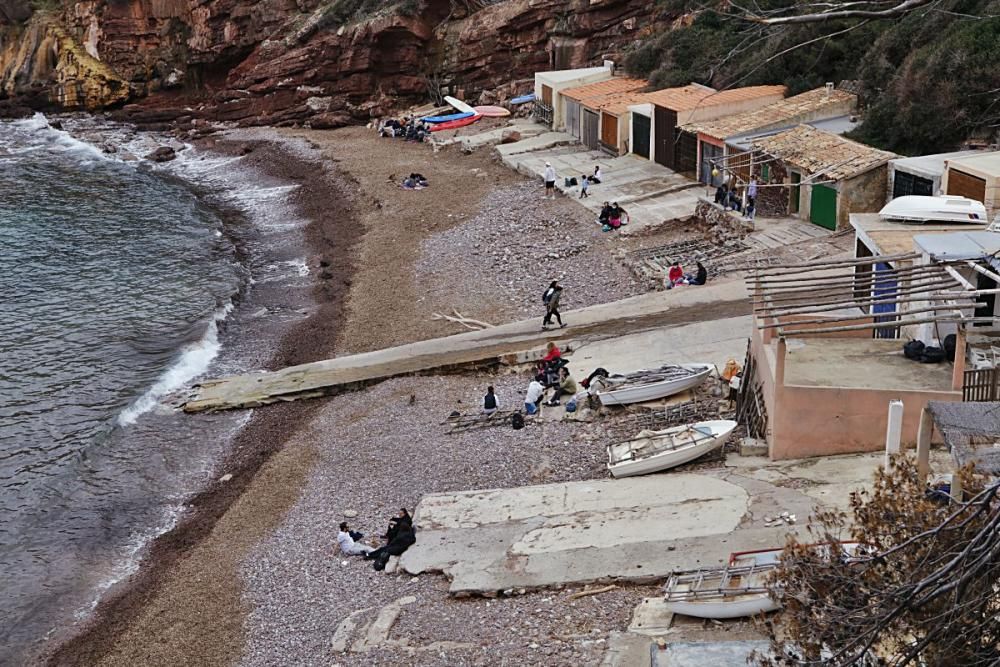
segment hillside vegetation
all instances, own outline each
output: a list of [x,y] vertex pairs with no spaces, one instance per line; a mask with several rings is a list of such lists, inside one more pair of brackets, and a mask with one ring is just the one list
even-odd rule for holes
[[[687,18],[686,25],[640,42],[626,55],[625,67],[634,74],[647,76],[657,88],[695,81],[719,88],[783,82],[793,95],[829,81],[858,80],[865,113],[854,138],[907,155],[951,150],[969,137],[996,137],[1000,122],[1000,0],[941,0],[897,20],[848,20],[766,27],[746,21],[727,1],[708,9],[705,2],[689,0],[663,0],[663,10]],[[763,0],[757,4],[766,9],[796,4],[788,0]]]

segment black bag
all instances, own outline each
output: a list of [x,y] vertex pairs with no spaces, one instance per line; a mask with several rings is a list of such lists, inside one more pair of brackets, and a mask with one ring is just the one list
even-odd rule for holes
[[945,352],[942,348],[929,346],[924,348],[923,353],[920,358],[920,363],[939,363],[945,360]]
[[954,362],[956,350],[956,334],[949,334],[944,338],[943,345],[946,359],[951,362]]
[[519,430],[524,428],[525,424],[524,417],[519,413],[514,413],[511,417],[511,425],[514,430]]
[[390,554],[383,552],[377,556],[373,565],[373,569],[377,571],[383,571],[385,568],[390,557]]
[[913,340],[904,344],[903,349],[904,355],[907,359],[916,360],[921,360],[925,347],[924,343],[919,340]]
[[566,178],[565,179],[565,187],[570,187],[578,185],[578,180],[574,177],[568,177]]

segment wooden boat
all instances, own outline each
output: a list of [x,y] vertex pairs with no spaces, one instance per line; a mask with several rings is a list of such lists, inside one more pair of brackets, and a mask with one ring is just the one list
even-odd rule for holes
[[444,101],[461,113],[475,113],[473,107],[462,101],[450,96],[444,96]]
[[510,111],[503,107],[488,105],[483,106],[477,106],[473,107],[475,112],[485,117],[505,117],[510,115]]
[[608,469],[615,478],[646,474],[665,470],[693,460],[722,446],[738,424],[731,420],[712,420],[656,431],[642,431],[633,439],[608,446]]
[[463,119],[475,115],[475,112],[460,113],[424,117],[421,120],[426,123],[435,124]]
[[[668,610],[676,613],[699,618],[716,619],[731,619],[771,612],[781,607],[771,596],[771,589],[767,583],[767,576],[778,566],[783,552],[782,548],[730,553],[729,565],[673,574],[665,586],[665,605]],[[843,542],[841,546],[846,557],[857,556],[859,545],[853,542]]]
[[901,221],[910,223],[943,222],[977,224],[984,224],[988,219],[987,211],[983,203],[969,198],[953,195],[937,196],[907,195],[893,199],[880,210],[879,216],[882,220]]
[[667,397],[698,386],[703,382],[714,369],[714,365],[701,363],[664,366],[652,371],[642,371],[624,376],[610,376],[607,381],[612,385],[613,389],[597,392],[603,405],[617,405],[649,401]]
[[477,114],[465,117],[459,119],[440,123],[432,124],[429,130],[433,132],[455,129],[470,125],[480,120],[483,117]]

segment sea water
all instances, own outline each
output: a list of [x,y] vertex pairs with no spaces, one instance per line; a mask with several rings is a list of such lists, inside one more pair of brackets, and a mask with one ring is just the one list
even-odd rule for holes
[[190,484],[204,475],[214,454],[190,424],[188,433],[169,430],[170,417],[161,400],[206,370],[218,353],[220,330],[248,279],[223,219],[182,184],[127,161],[116,159],[49,126],[41,116],[0,125],[0,664],[21,664],[44,639],[85,612],[101,588],[134,568],[136,552],[151,538],[171,525]]

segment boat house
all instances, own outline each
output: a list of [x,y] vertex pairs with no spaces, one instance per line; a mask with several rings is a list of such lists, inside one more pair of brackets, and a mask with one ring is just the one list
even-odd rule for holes
[[576,69],[539,72],[535,74],[534,93],[535,97],[533,114],[536,120],[554,129],[561,129],[565,126],[564,117],[564,107],[562,101],[562,90],[611,79],[613,75],[612,71],[613,67],[609,61],[604,66]]
[[879,211],[885,203],[887,190],[887,164],[895,155],[807,125],[800,126],[754,142],[755,154],[749,156],[748,171],[759,178],[763,184],[758,199],[758,213],[762,215],[783,216],[790,215],[797,216],[831,230],[848,229],[850,213]]
[[630,94],[637,93],[648,85],[646,80],[623,77],[615,77],[600,82],[564,89],[561,95],[563,110],[564,128],[554,125],[554,129],[563,129],[571,135],[580,139],[583,144],[592,149],[600,149],[603,143],[609,151],[617,152],[621,134],[617,116],[609,115],[607,125],[603,124],[602,111],[605,106],[609,106]]
[[[857,103],[857,96],[829,85],[777,101],[757,109],[710,120],[699,120],[681,124],[677,145],[684,165],[695,163],[696,167],[690,171],[700,182],[715,186],[737,174],[745,184],[749,179],[748,159],[753,143],[762,138],[805,124],[836,134],[841,134],[855,127],[854,114]],[[765,167],[762,180],[767,181],[768,173]]]
[[992,218],[1000,213],[1000,151],[994,151],[949,159],[945,160],[945,169],[942,179],[942,189],[944,193],[964,196],[985,203],[988,215]]
[[[679,141],[679,127],[688,123],[709,121],[761,108],[782,99],[786,91],[785,86],[753,86],[719,91],[696,83],[682,87],[665,89],[644,94],[627,106],[630,152],[653,161],[677,172],[694,175],[697,150],[696,144]],[[617,109],[618,113],[625,113],[627,109]]]
[[944,193],[942,182],[947,162],[953,159],[984,154],[980,151],[962,151],[894,159],[889,162],[888,171],[890,199],[910,195],[936,196]]

